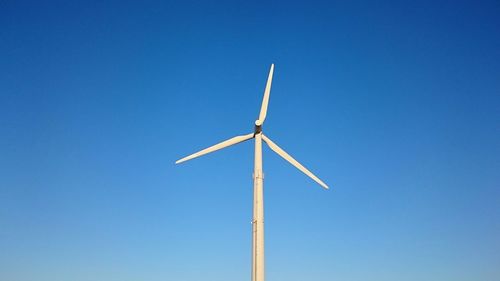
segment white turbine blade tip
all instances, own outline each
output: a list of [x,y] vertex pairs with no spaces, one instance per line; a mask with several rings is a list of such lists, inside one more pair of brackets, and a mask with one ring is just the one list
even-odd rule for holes
[[192,157],[188,156],[183,158],[182,158],[176,161],[175,160],[175,164],[179,164],[191,159],[195,157]]

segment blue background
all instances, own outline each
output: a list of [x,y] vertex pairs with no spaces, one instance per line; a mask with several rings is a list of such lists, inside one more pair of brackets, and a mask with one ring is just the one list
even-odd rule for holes
[[236,2],[68,1],[45,2],[4,1],[0,3],[0,279],[8,281],[110,280],[250,280],[253,144],[249,142],[176,166],[174,160],[230,137],[251,132],[258,112],[270,63],[276,64],[265,133],[333,188],[327,192],[268,149],[264,148],[267,280],[440,280],[500,281],[500,15],[499,1],[420,1]]

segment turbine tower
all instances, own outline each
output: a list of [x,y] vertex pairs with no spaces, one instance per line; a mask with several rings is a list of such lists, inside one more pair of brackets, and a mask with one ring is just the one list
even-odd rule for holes
[[259,116],[255,123],[254,132],[246,135],[237,136],[207,148],[176,161],[176,164],[234,145],[251,139],[255,139],[254,171],[253,176],[254,185],[253,200],[252,240],[252,281],[265,281],[264,248],[264,213],[263,186],[264,174],[262,170],[262,141],[264,141],[271,149],[298,169],[314,180],[324,188],[328,189],[327,185],[306,168],[262,133],[262,126],[266,117],[274,69],[274,64],[272,64],[270,69]]

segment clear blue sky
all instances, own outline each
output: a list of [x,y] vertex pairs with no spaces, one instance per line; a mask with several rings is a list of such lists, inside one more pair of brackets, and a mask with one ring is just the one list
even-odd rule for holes
[[253,145],[249,142],[176,166],[174,160],[224,139],[253,131],[270,63],[277,64],[265,128],[266,134],[331,186],[327,192],[266,148],[264,154],[266,217],[267,280],[487,281],[500,280],[500,5],[498,1],[362,1],[293,3],[289,2],[228,2],[108,1],[58,1],[43,4],[38,1],[4,1],[0,3],[0,280],[13,281],[109,281],[206,280],[229,281],[250,279]]

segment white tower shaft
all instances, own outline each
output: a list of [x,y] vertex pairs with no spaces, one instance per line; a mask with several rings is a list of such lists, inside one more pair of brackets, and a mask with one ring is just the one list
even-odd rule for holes
[[263,183],[264,175],[262,169],[262,133],[260,132],[255,135],[255,148],[254,169],[254,173],[253,177],[254,181],[253,215],[252,226],[252,281],[264,281],[265,279],[264,241],[264,212],[263,189]]

